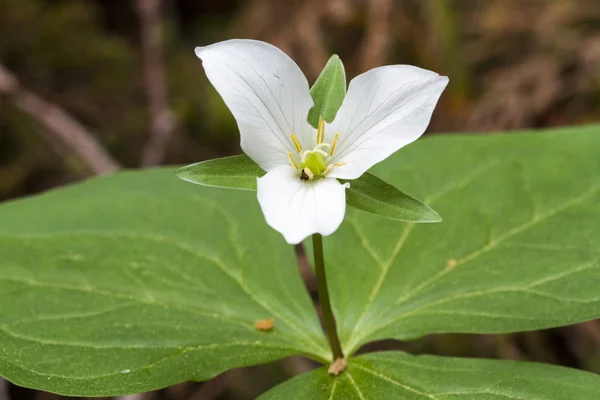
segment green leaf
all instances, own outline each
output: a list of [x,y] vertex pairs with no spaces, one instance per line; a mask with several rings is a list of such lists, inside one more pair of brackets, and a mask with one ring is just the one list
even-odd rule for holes
[[364,343],[387,338],[406,340],[440,332],[499,333],[532,330],[570,324],[600,317],[600,156],[600,127],[591,126],[536,133],[523,133],[483,136],[459,136],[443,135],[418,141],[375,167],[372,172],[394,185],[401,186],[433,206],[446,218],[442,224],[404,224],[349,210],[345,221],[335,234],[323,240],[334,309],[345,353],[353,353]]
[[383,352],[364,355],[350,360],[347,369],[334,379],[328,375],[324,367],[298,376],[270,390],[258,399],[263,400],[337,400],[393,399],[398,400],[504,400],[508,399],[529,400],[596,400],[600,391],[600,377],[594,374],[560,367],[532,363],[494,360],[450,358],[433,356],[413,356],[399,352]]
[[347,205],[366,212],[392,219],[409,222],[440,222],[441,218],[435,211],[426,205],[406,194],[379,178],[369,173],[365,173],[359,178],[355,180],[349,181],[351,185],[346,194]]
[[265,173],[259,166],[246,155],[233,156],[209,160],[186,166],[181,168],[176,171],[176,175],[180,178],[189,182],[207,186],[248,190],[256,190],[256,182],[257,178],[262,177]]
[[[88,396],[107,396],[152,390],[187,380],[204,380],[231,368],[257,364],[296,354],[304,354],[319,361],[331,357],[317,317],[299,275],[293,249],[281,236],[266,225],[253,193],[205,188],[187,184],[175,178],[171,169],[126,173],[100,178],[25,200],[0,206],[0,375],[17,384],[67,395]],[[254,327],[255,320],[274,318],[274,330],[260,331]]]
[[328,61],[325,67],[310,90],[314,103],[314,107],[309,111],[308,118],[308,122],[315,128],[317,128],[320,115],[326,122],[332,122],[337,112],[341,105],[346,93],[346,77],[343,63],[337,55],[332,55]]

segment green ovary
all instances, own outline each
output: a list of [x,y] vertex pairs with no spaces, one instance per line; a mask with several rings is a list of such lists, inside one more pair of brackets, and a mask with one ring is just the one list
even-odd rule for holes
[[312,151],[307,153],[305,158],[301,165],[301,170],[308,168],[314,175],[315,178],[321,176],[327,167],[325,160],[326,157],[318,151]]

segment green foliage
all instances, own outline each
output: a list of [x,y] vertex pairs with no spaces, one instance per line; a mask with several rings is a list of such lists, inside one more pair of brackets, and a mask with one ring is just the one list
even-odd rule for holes
[[[347,192],[347,205],[363,211],[393,219],[412,222],[438,222],[442,219],[436,212],[426,205],[404,193],[380,179],[366,172],[360,178],[350,181],[351,185]],[[209,160],[183,167],[176,171],[176,175],[183,180],[201,185],[226,188],[232,188],[246,190],[256,190],[256,179],[264,175],[264,171],[246,155],[235,156]]]
[[[0,374],[18,384],[70,395],[107,396],[156,389],[186,380],[204,380],[231,368],[261,363],[295,354],[303,354],[318,360],[331,358],[314,309],[300,279],[292,247],[266,225],[253,193],[204,188],[184,183],[174,177],[172,170],[154,170],[101,178],[35,198],[4,205],[0,210]],[[254,328],[255,320],[274,318],[274,329],[266,332]]]
[[[443,224],[402,223],[350,209],[339,231],[324,240],[331,297],[349,367],[335,379],[322,369],[298,377],[264,395],[266,399],[322,398],[333,399],[397,398],[482,399],[594,399],[600,389],[598,376],[534,364],[410,356],[399,352],[352,356],[361,345],[379,339],[411,339],[438,332],[514,332],[568,324],[600,317],[599,276],[600,164],[598,126],[545,132],[477,137],[445,135],[419,141],[374,168],[374,173],[427,199],[446,216]],[[186,380],[205,380],[225,370],[301,354],[327,364],[332,358],[319,323],[299,276],[292,248],[265,223],[253,193],[195,186],[180,182],[170,169],[117,174],[0,207],[0,374],[18,384],[71,395],[104,396],[155,389]],[[230,158],[210,162],[235,162],[223,177],[184,169],[189,179],[222,186],[254,181],[253,173],[236,182],[237,168],[248,160]],[[255,328],[255,322],[274,317],[274,329],[265,331]]]
[[313,127],[317,128],[320,115],[326,122],[332,122],[337,112],[341,105],[346,93],[346,77],[343,63],[337,55],[332,55],[328,61],[325,67],[310,90],[314,102],[314,106],[309,112],[308,121]]
[[373,168],[373,173],[416,194],[446,217],[441,224],[402,224],[349,210],[345,221],[335,235],[326,238],[324,244],[329,273],[336,278],[330,281],[333,305],[344,350],[350,354],[369,341],[390,338],[405,340],[442,332],[495,333],[531,330],[563,325],[596,318],[600,315],[598,284],[600,280],[600,159],[597,155],[600,150],[599,127],[592,126],[539,133],[529,133],[483,136],[442,136],[419,141]]
[[508,399],[531,400],[596,400],[600,391],[600,379],[594,374],[558,367],[539,364],[519,362],[475,359],[464,359],[430,356],[413,356],[400,352],[383,352],[367,354],[352,359],[346,371],[336,378],[329,376],[324,368],[300,375],[269,391],[258,399],[263,400],[338,400],[390,399],[399,400],[503,400]]

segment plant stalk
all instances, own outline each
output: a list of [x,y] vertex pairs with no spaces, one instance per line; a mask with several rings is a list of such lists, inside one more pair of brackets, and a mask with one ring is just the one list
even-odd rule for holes
[[321,305],[325,329],[329,339],[329,343],[333,353],[334,361],[344,357],[337,331],[336,324],[331,305],[327,283],[323,251],[322,237],[319,233],[312,235],[316,280],[317,278],[318,294],[319,300]]

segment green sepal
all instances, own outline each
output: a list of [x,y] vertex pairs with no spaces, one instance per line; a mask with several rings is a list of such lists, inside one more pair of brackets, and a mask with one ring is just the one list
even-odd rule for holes
[[[347,205],[356,209],[396,220],[412,222],[438,222],[442,219],[434,210],[372,174],[366,173],[359,178],[350,182],[350,187],[347,191]],[[266,173],[246,155],[239,155],[205,161],[180,168],[176,171],[176,175],[183,180],[201,185],[246,190],[256,190],[256,180]]]
[[314,106],[309,112],[307,121],[316,129],[318,126],[319,115],[327,122],[332,122],[336,114],[339,109],[346,94],[346,77],[344,67],[340,58],[336,55],[332,55],[328,61],[325,67],[310,90],[314,102]]
[[257,190],[257,185],[256,180],[266,173],[253,161],[247,155],[238,155],[229,157],[207,160],[180,168],[174,173],[180,178],[189,182],[206,186],[238,189],[245,190]]
[[440,215],[427,205],[412,197],[404,193],[395,187],[381,179],[369,173],[365,173],[359,178],[355,180],[349,181],[350,187],[346,192],[346,197],[347,205],[356,209],[387,218],[401,221],[419,223],[431,223],[443,221]]

